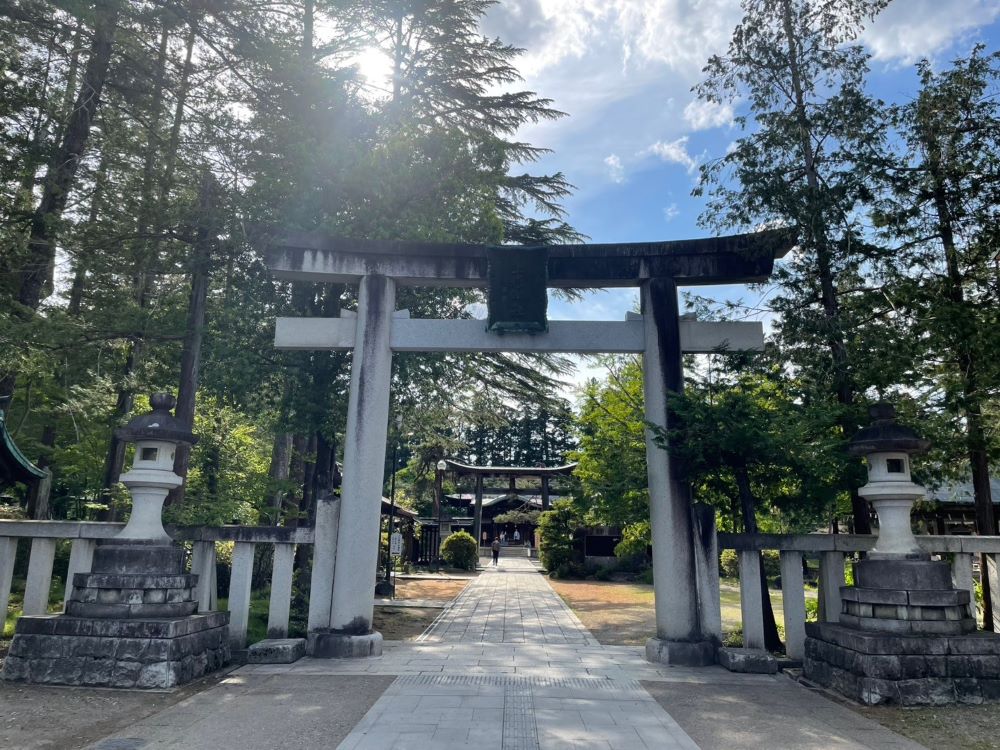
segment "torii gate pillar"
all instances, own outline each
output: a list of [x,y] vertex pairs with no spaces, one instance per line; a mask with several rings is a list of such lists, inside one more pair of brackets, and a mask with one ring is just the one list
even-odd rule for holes
[[[707,519],[695,514],[689,486],[679,463],[658,443],[652,429],[646,429],[647,470],[652,546],[653,577],[657,634],[646,643],[646,657],[651,661],[688,666],[713,664],[721,630],[721,615],[717,587],[706,568],[707,551],[696,550],[695,538],[714,549],[714,514],[708,514]],[[642,285],[640,291],[645,339],[643,362],[644,409],[647,422],[664,430],[669,427],[668,394],[681,392],[683,388],[683,366],[676,282],[668,278],[654,278]]]
[[391,364],[390,332],[395,303],[395,281],[385,276],[370,274],[360,278],[359,296],[349,394],[339,524],[336,528],[335,560],[324,557],[325,569],[314,569],[312,589],[326,595],[332,587],[332,600],[327,622],[318,622],[311,618],[307,649],[310,655],[318,657],[380,656],[382,649],[382,635],[372,629],[374,572],[377,568],[379,527],[390,398]]

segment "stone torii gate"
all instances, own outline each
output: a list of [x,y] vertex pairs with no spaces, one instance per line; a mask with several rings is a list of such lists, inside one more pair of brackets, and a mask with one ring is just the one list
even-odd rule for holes
[[542,511],[549,509],[549,482],[552,477],[570,476],[578,465],[573,463],[555,467],[545,467],[474,465],[465,464],[451,459],[444,459],[449,471],[457,477],[466,476],[475,476],[473,537],[479,545],[481,541],[484,478],[501,476],[509,478],[511,491],[514,487],[514,482],[517,477],[539,478]]
[[[307,651],[322,658],[381,654],[381,635],[372,630],[373,595],[390,396],[391,359],[393,351],[643,353],[645,413],[649,424],[668,426],[667,391],[679,392],[683,388],[682,353],[759,349],[764,342],[760,323],[682,321],[678,313],[677,286],[759,282],[768,279],[775,261],[792,247],[795,238],[784,230],[713,238],[652,243],[560,245],[540,248],[342,239],[318,233],[290,232],[266,238],[266,262],[272,273],[283,280],[359,284],[358,309],[335,318],[277,318],[275,346],[287,350],[353,350],[341,498],[322,501],[317,508]],[[694,504],[680,468],[646,433],[657,635],[645,645],[648,660],[687,665],[713,664],[721,632],[719,594],[713,574],[716,551],[713,511]],[[639,286],[642,312],[619,322],[546,321],[546,288],[601,288]],[[490,320],[412,319],[407,311],[394,310],[397,286],[488,287]]]

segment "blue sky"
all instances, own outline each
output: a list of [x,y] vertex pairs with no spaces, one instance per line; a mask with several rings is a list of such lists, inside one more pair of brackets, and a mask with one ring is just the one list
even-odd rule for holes
[[[689,89],[702,79],[701,69],[709,55],[723,52],[741,15],[738,0],[500,0],[483,23],[484,32],[527,50],[518,63],[527,89],[554,100],[554,106],[569,115],[557,121],[530,126],[520,134],[524,140],[553,150],[530,170],[563,173],[578,189],[565,203],[568,221],[595,242],[670,240],[709,234],[696,224],[705,202],[690,195],[700,162],[721,155],[739,133],[731,123],[732,111],[698,103]],[[1000,0],[894,0],[866,32],[862,40],[872,53],[870,88],[875,95],[894,102],[913,96],[916,90],[915,62],[924,56],[943,65],[983,41],[991,51],[1000,47]],[[551,319],[621,319],[635,304],[632,290],[612,290],[590,294],[585,301],[571,305],[554,298],[549,306]],[[742,288],[716,290],[727,297],[749,296]],[[576,380],[601,372],[585,366]]]

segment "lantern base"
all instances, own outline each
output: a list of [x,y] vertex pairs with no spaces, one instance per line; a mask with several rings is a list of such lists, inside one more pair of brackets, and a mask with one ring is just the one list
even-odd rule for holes
[[213,612],[196,614],[194,591],[198,576],[184,573],[184,550],[175,544],[115,539],[96,546],[92,573],[76,573],[66,615],[20,617],[3,671],[3,679],[36,683],[146,689],[170,689],[222,667],[231,659],[228,632],[229,613]]
[[228,632],[229,612],[214,612],[173,619],[118,619],[75,617],[66,615],[24,616],[19,619],[2,674],[4,680],[30,683],[141,689],[167,689],[175,687],[222,668],[230,659]]
[[968,703],[976,704],[1000,699],[1000,635],[982,632],[959,635],[900,635],[862,631],[831,623],[806,623],[805,657],[803,664],[803,675],[806,680],[834,690],[850,699],[867,705],[892,704],[905,706]]

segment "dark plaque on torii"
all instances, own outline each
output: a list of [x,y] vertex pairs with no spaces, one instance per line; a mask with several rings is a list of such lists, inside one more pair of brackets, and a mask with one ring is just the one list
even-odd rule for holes
[[498,334],[511,333],[538,334],[548,330],[547,317],[548,249],[544,247],[501,246],[487,248],[488,272],[488,317],[487,330]]

